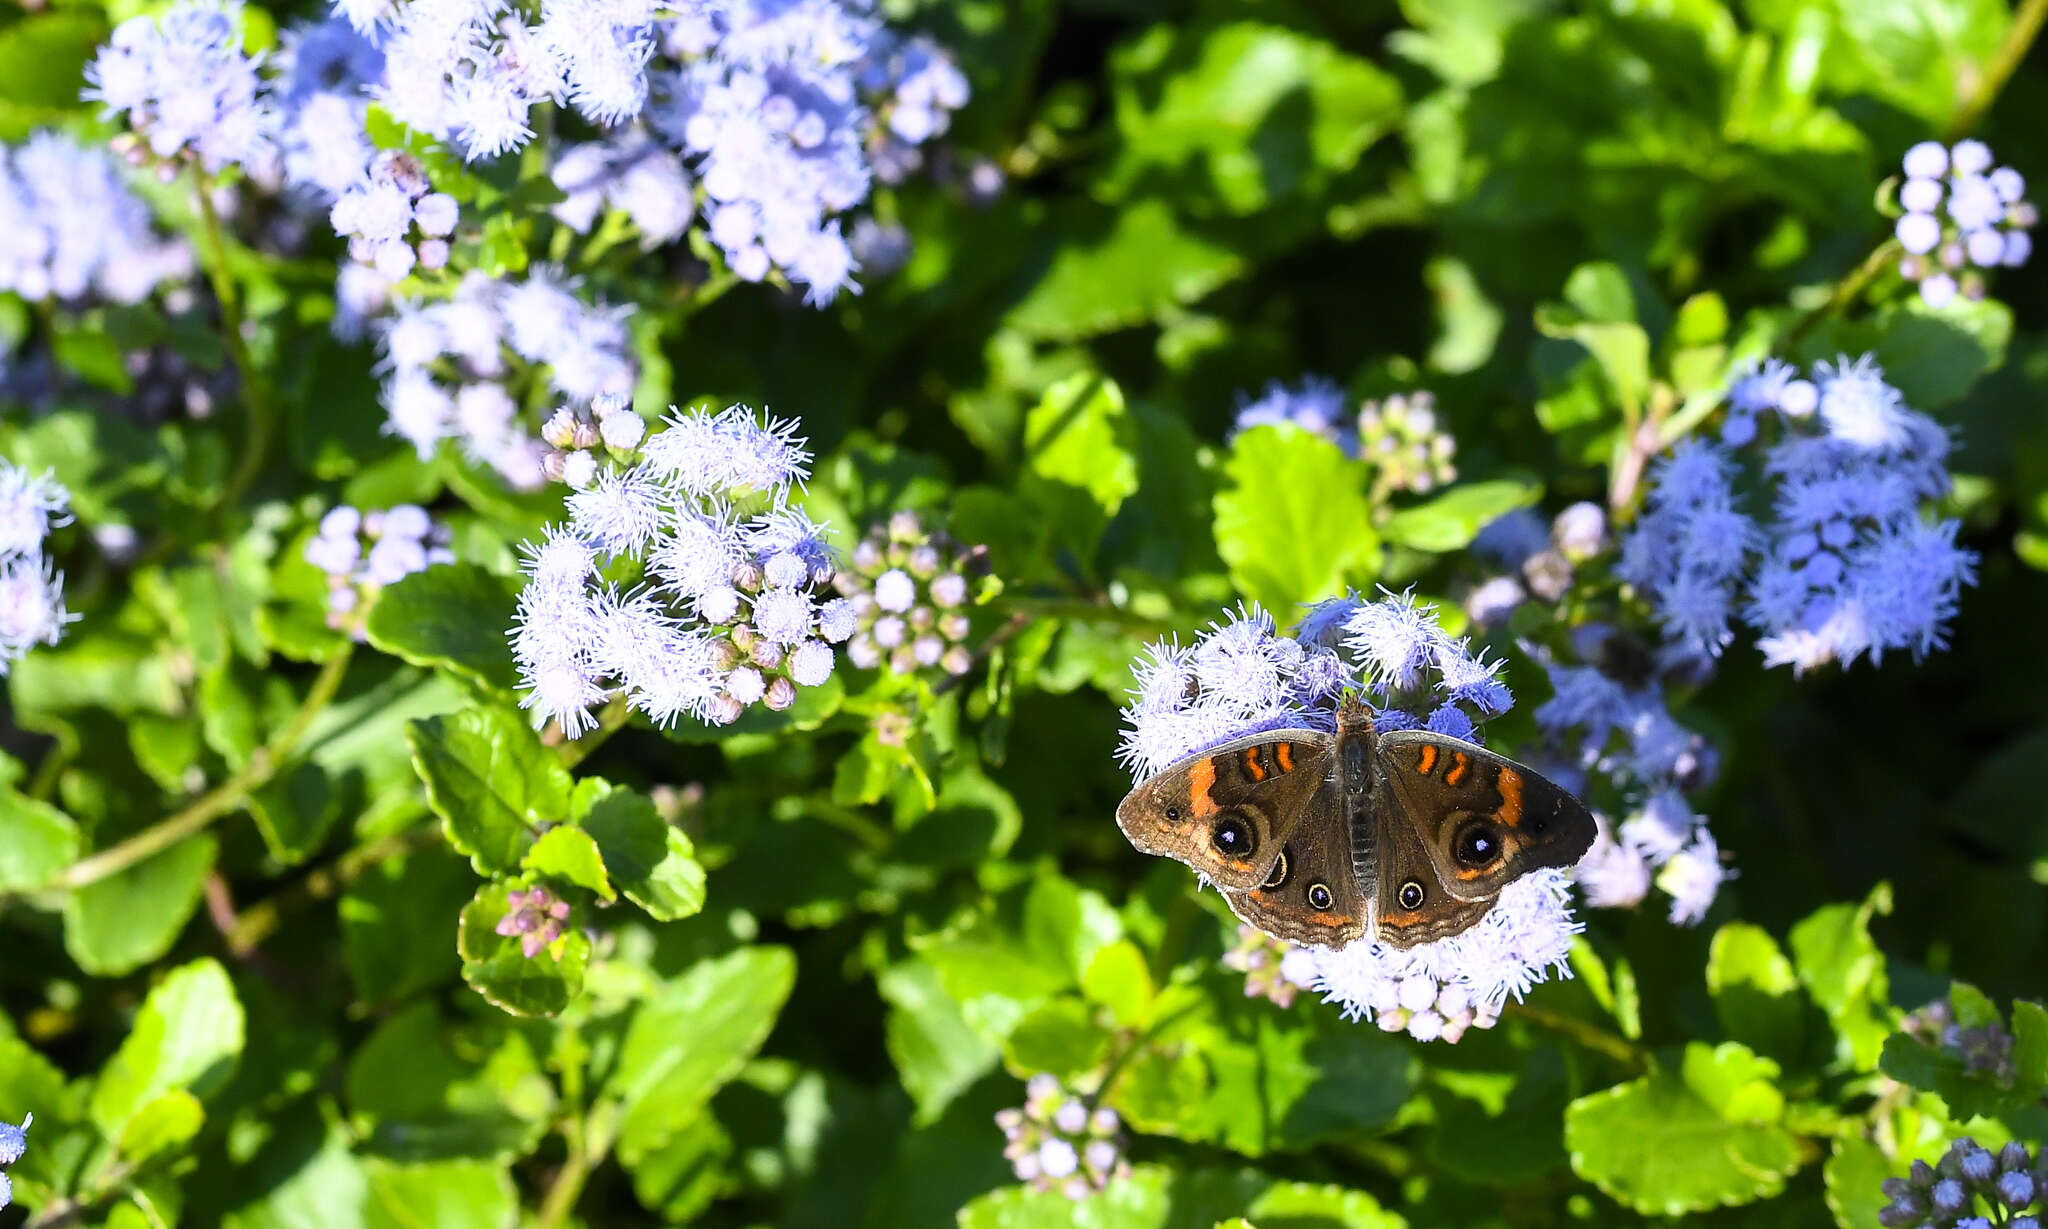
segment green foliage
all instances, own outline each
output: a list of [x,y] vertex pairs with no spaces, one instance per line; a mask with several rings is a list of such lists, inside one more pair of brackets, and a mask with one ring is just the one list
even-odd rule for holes
[[[1888,177],[1912,142],[1978,132],[2037,186],[2048,179],[2037,0],[1678,0],[1662,5],[1429,0],[1363,5],[1183,0],[922,0],[876,7],[955,52],[976,96],[915,172],[854,211],[908,232],[909,263],[814,311],[781,285],[742,281],[703,234],[646,250],[618,201],[575,232],[543,144],[604,138],[565,104],[535,110],[543,143],[477,161],[372,105],[366,130],[463,205],[450,265],[399,285],[404,303],[439,304],[466,278],[550,270],[617,309],[637,364],[636,411],[742,403],[798,419],[815,459],[797,502],[848,547],[899,510],[974,547],[965,674],[838,665],[786,709],[657,727],[608,696],[578,738],[532,716],[507,637],[542,527],[566,515],[561,484],[516,491],[450,441],[427,455],[387,432],[378,342],[335,337],[338,240],[261,170],[213,178],[213,234],[184,161],[132,167],[135,192],[201,263],[190,281],[134,304],[0,292],[0,458],[66,485],[72,518],[48,539],[75,621],[7,666],[0,758],[0,1121],[36,1120],[10,1181],[35,1226],[238,1229],[771,1224],[799,1229],[1406,1229],[1410,1226],[1877,1225],[1884,1183],[1957,1140],[2048,1140],[2048,862],[2039,614],[2048,600],[2048,308],[2036,267],[1998,270],[1985,297],[1930,309],[1896,273]],[[1577,561],[1570,588],[1488,623],[1466,605],[1489,580],[1541,587],[1473,543],[1499,517],[1590,502],[1625,536],[1656,456],[1721,430],[1728,381],[1750,360],[1866,354],[1953,438],[1948,515],[1979,562],[1946,647],[1793,677],[1738,636],[1708,681],[1661,669],[1657,696],[1705,745],[1689,789],[1734,873],[1699,926],[1585,903],[1570,967],[1450,1044],[1376,1028],[1250,961],[1221,899],[1124,842],[1111,818],[1130,781],[1114,755],[1134,656],[1255,601],[1284,627],[1320,598],[1410,588],[1500,668],[1517,701],[1482,737],[1560,778],[1583,750],[1537,730],[1549,663],[1583,651],[1634,684],[1654,677],[1639,595],[1604,562]],[[98,147],[118,123],[79,97],[85,63],[121,21],[161,5],[67,0],[0,13],[0,141],[54,126]],[[1457,477],[1402,488],[1380,458],[1296,424],[1235,428],[1234,411],[1271,380],[1333,379],[1345,408],[1429,388]],[[425,507],[455,561],[341,599],[306,553],[324,512]],[[1029,1103],[1031,1079],[1115,1120],[1115,1175],[1078,1200],[1007,1155],[997,1114]],[[311,3],[238,10],[249,42],[281,61]],[[1581,761],[1585,791],[1617,831],[1643,804]],[[542,372],[507,383],[529,429],[563,401]],[[613,558],[603,579],[630,595],[646,575]]]

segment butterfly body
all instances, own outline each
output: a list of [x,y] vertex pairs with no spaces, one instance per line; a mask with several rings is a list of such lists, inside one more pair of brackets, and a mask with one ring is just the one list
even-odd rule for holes
[[1531,770],[1472,743],[1423,730],[1377,732],[1365,707],[1353,701],[1340,710],[1336,734],[1306,727],[1260,731],[1187,758],[1138,784],[1118,807],[1117,824],[1138,850],[1183,861],[1216,884],[1236,916],[1271,936],[1299,944],[1339,948],[1367,936],[1403,948],[1460,933],[1481,920],[1508,884],[1538,868],[1572,866],[1589,848],[1597,831],[1593,817],[1576,798]]

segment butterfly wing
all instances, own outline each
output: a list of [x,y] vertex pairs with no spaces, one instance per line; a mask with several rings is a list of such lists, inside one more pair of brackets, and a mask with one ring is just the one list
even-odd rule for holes
[[[1388,812],[1379,827],[1389,844],[1404,850],[1402,875],[1419,876],[1424,866],[1433,871],[1445,895],[1462,901],[1489,901],[1511,882],[1539,868],[1573,866],[1590,847],[1598,831],[1595,819],[1577,798],[1526,767],[1477,745],[1424,730],[1391,731],[1379,737],[1377,756]],[[1383,874],[1397,895],[1403,880]],[[1414,851],[1422,853],[1422,864],[1415,864]]]
[[1281,729],[1244,736],[1183,760],[1138,784],[1116,809],[1118,827],[1139,851],[1182,861],[1222,888],[1242,892],[1257,888],[1271,876],[1284,844],[1330,774],[1332,734],[1312,729]]
[[1340,781],[1333,778],[1323,780],[1299,819],[1280,842],[1279,853],[1263,882],[1247,890],[1224,889],[1224,900],[1240,919],[1274,938],[1306,946],[1344,947],[1366,933],[1370,911],[1354,867],[1350,822],[1343,805]]

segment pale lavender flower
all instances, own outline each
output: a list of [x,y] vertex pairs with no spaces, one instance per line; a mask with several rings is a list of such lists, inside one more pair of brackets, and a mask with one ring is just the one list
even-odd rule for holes
[[1309,374],[1290,384],[1277,380],[1269,382],[1255,399],[1240,392],[1231,434],[1236,434],[1257,426],[1290,424],[1335,443],[1350,455],[1357,454],[1357,435],[1354,423],[1350,422],[1348,399],[1343,389],[1330,378]]
[[1129,1165],[1122,1155],[1125,1143],[1120,1116],[1107,1106],[1090,1107],[1083,1099],[1068,1092],[1054,1076],[1042,1072],[1029,1079],[1024,1106],[1001,1110],[994,1119],[1006,1138],[1004,1153],[1019,1181],[1038,1191],[1058,1191],[1072,1199],[1081,1199],[1128,1175]]
[[303,557],[328,576],[328,624],[336,629],[351,627],[358,639],[363,635],[361,622],[351,618],[361,605],[386,586],[435,565],[454,562],[448,529],[434,524],[425,509],[405,503],[388,509],[366,513],[344,504],[324,514],[317,533],[307,542]]
[[537,886],[528,890],[508,892],[506,912],[496,925],[495,932],[502,936],[520,938],[522,956],[531,960],[563,934],[563,924],[570,916],[570,905],[545,888]]
[[189,278],[193,268],[192,252],[182,241],[158,236],[148,206],[129,189],[104,149],[87,148],[56,132],[39,132],[17,147],[0,146],[0,291],[11,291],[32,302],[53,298],[77,302],[93,295],[115,303],[136,303],[148,297],[159,285]]
[[1457,1041],[1469,1027],[1491,1028],[1508,997],[1519,999],[1553,973],[1568,977],[1571,940],[1582,927],[1572,916],[1568,883],[1562,871],[1541,870],[1510,884],[1490,912],[1464,933],[1403,950],[1366,939],[1340,950],[1310,949],[1316,971],[1315,990],[1341,1008],[1346,1018],[1372,1020],[1386,1031],[1406,1031],[1418,1040]]
[[122,115],[158,158],[168,159],[190,150],[210,172],[234,164],[261,170],[275,157],[276,116],[258,77],[256,60],[242,53],[237,10],[201,0],[190,0],[157,17],[133,16],[119,25],[86,71],[86,98],[103,103],[106,115]]
[[49,473],[36,475],[0,459],[0,557],[40,553],[50,530],[70,523],[69,491]]
[[64,626],[78,618],[66,610],[63,603],[63,577],[40,553],[8,555],[0,564],[0,676],[37,645],[55,645],[61,638]]
[[[844,612],[835,602],[819,606],[817,592],[834,574],[821,528],[786,502],[810,458],[799,450],[783,455],[793,424],[760,425],[750,409],[735,407],[721,415],[675,414],[663,430],[603,456],[591,447],[601,429],[562,413],[545,428],[550,438],[576,447],[580,430],[593,437],[571,456],[593,466],[594,479],[569,497],[570,525],[551,529],[544,544],[525,547],[530,563],[512,641],[529,708],[574,738],[592,725],[589,708],[614,691],[660,726],[685,716],[720,725],[736,720],[753,704],[781,710],[796,702],[797,688],[823,685],[835,665],[828,641],[844,639]],[[648,585],[630,593],[602,583],[599,562],[612,557],[636,560]],[[762,486],[761,440],[773,444],[779,481]],[[633,413],[621,399],[605,399],[593,409],[600,423]]]

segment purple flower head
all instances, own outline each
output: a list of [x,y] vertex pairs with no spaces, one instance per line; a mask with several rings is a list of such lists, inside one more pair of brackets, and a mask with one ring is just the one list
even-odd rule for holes
[[1290,424],[1337,444],[1351,456],[1357,453],[1357,432],[1347,421],[1349,408],[1344,390],[1332,380],[1318,375],[1308,375],[1290,385],[1277,380],[1269,382],[1256,398],[1239,393],[1231,435],[1259,426]]
[[138,16],[122,22],[86,70],[86,98],[103,103],[106,115],[120,115],[158,158],[168,159],[190,149],[211,172],[233,164],[261,170],[275,157],[276,115],[257,75],[258,61],[242,54],[238,10],[202,0],[189,0],[158,17]]
[[563,935],[563,924],[570,914],[569,903],[557,898],[545,888],[537,886],[529,890],[508,892],[506,912],[495,927],[495,933],[507,937],[520,937],[522,955],[530,960]]

